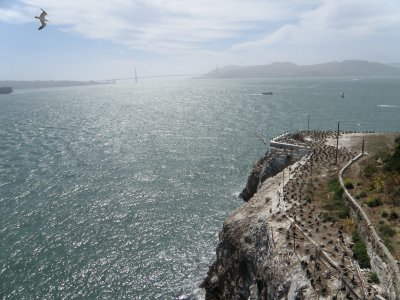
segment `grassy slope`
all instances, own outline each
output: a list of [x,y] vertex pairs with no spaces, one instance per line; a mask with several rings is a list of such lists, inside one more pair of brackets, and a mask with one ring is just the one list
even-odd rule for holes
[[353,166],[346,172],[345,177],[354,186],[350,191],[368,215],[375,227],[378,233],[396,259],[400,260],[400,139],[395,140],[394,136],[389,137],[387,136],[376,136],[366,141],[366,143],[369,155]]

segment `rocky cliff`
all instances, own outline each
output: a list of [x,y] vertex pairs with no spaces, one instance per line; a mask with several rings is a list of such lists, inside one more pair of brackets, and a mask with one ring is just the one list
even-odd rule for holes
[[258,161],[257,162],[248,178],[246,186],[241,193],[240,196],[244,201],[248,201],[257,191],[260,185],[268,178],[272,177],[283,170],[287,167],[293,164],[312,151],[312,149],[305,144],[300,134],[293,135],[283,134],[270,140],[270,148],[267,154]]
[[[212,265],[202,285],[206,292],[206,299],[385,299],[397,299],[394,291],[369,280],[370,270],[360,269],[352,251],[353,244],[344,222],[334,221],[326,217],[322,204],[316,200],[324,178],[334,175],[357,154],[343,148],[336,152],[336,148],[325,144],[326,138],[335,136],[334,132],[304,132],[297,136],[286,135],[272,141],[270,153],[258,163],[253,171],[251,182],[244,190],[258,186],[253,196],[241,207],[225,220],[219,236],[220,241],[216,251],[216,260]],[[268,163],[273,163],[273,167],[268,172]],[[290,162],[294,163],[289,168],[285,168]],[[274,158],[273,152],[278,154],[279,158]],[[260,181],[261,177],[269,177]]]

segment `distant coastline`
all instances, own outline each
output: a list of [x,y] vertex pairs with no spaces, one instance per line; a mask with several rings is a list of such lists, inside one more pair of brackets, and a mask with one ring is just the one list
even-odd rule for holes
[[0,87],[0,94],[8,94],[13,92],[13,89],[10,87]]
[[0,86],[8,86],[13,88],[14,89],[23,89],[40,88],[63,87],[81,86],[96,85],[102,84],[101,82],[95,81],[59,81],[49,80],[27,81],[21,81],[8,80],[4,81],[0,81]]
[[258,78],[281,77],[318,77],[365,76],[400,76],[400,68],[394,65],[388,65],[376,62],[372,62],[360,60],[347,60],[340,62],[330,62],[321,64],[307,65],[298,65],[291,62],[276,62],[266,65],[244,66],[237,66],[233,65],[215,69],[202,76],[201,78]]

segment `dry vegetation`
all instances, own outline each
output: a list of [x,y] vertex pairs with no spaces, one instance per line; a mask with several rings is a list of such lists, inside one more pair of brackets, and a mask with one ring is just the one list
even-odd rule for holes
[[[361,151],[364,138],[368,155],[353,165],[346,173],[345,185],[358,201],[373,223],[378,233],[395,257],[399,259],[400,249],[399,245],[400,239],[399,221],[400,205],[399,189],[400,185],[400,145],[398,147],[398,163],[395,152],[395,134],[371,134],[351,133],[341,134],[339,141],[338,164],[335,163],[336,143],[335,133],[315,133],[305,134],[305,140],[313,144],[314,154],[304,165],[298,168],[285,186],[284,199],[286,214],[296,226],[292,226],[286,233],[287,246],[295,251],[298,256],[303,258],[302,265],[317,295],[340,295],[344,285],[338,291],[330,278],[324,275],[334,273],[334,269],[321,267],[318,274],[313,272],[317,269],[319,260],[331,260],[341,267],[346,279],[346,290],[355,292],[345,293],[347,299],[359,298],[356,294],[369,298],[378,293],[376,289],[381,279],[371,269],[371,263],[365,242],[359,234],[356,222],[350,217],[350,210],[343,195],[343,191],[338,181],[338,171]],[[326,258],[316,258],[315,245],[322,251]],[[354,267],[355,259],[362,271]],[[276,214],[278,222],[281,217],[278,211]],[[396,141],[400,144],[400,137]]]
[[[364,242],[357,236],[357,225],[350,217],[350,211],[345,200],[342,196],[343,192],[338,181],[338,171],[351,159],[356,156],[357,152],[342,148],[338,153],[338,164],[335,163],[336,147],[325,145],[325,139],[334,137],[336,133],[328,132],[311,132],[305,134],[305,140],[313,144],[314,153],[303,165],[295,169],[289,181],[285,186],[283,204],[287,211],[283,214],[276,212],[272,217],[274,221],[284,220],[283,216],[289,217],[293,225],[286,232],[286,240],[288,249],[293,249],[298,256],[302,258],[302,266],[316,293],[316,298],[320,296],[335,295],[335,299],[345,296],[349,299],[358,299],[358,294],[368,297],[375,293],[370,282],[366,283],[370,275],[370,259],[367,254]],[[344,274],[342,283],[338,285],[333,278],[339,274]],[[359,272],[354,264],[355,258],[364,271]],[[335,263],[337,267],[332,267]]]
[[400,260],[400,137],[393,135],[384,135],[380,136],[371,136],[366,138],[366,147],[369,153],[358,163],[353,165],[345,174],[346,184],[349,190],[364,210],[368,215],[375,228],[389,250],[397,260]]

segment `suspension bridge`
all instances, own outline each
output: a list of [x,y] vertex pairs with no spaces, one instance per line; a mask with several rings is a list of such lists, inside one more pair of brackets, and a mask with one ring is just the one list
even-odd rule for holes
[[129,80],[134,80],[136,84],[137,82],[138,84],[138,79],[144,79],[157,78],[176,77],[181,77],[196,76],[200,76],[203,74],[172,74],[162,75],[142,76],[138,76],[137,73],[136,68],[135,68],[133,77],[127,77],[115,78],[103,80],[99,80],[99,82],[107,84],[114,84],[118,81]]

